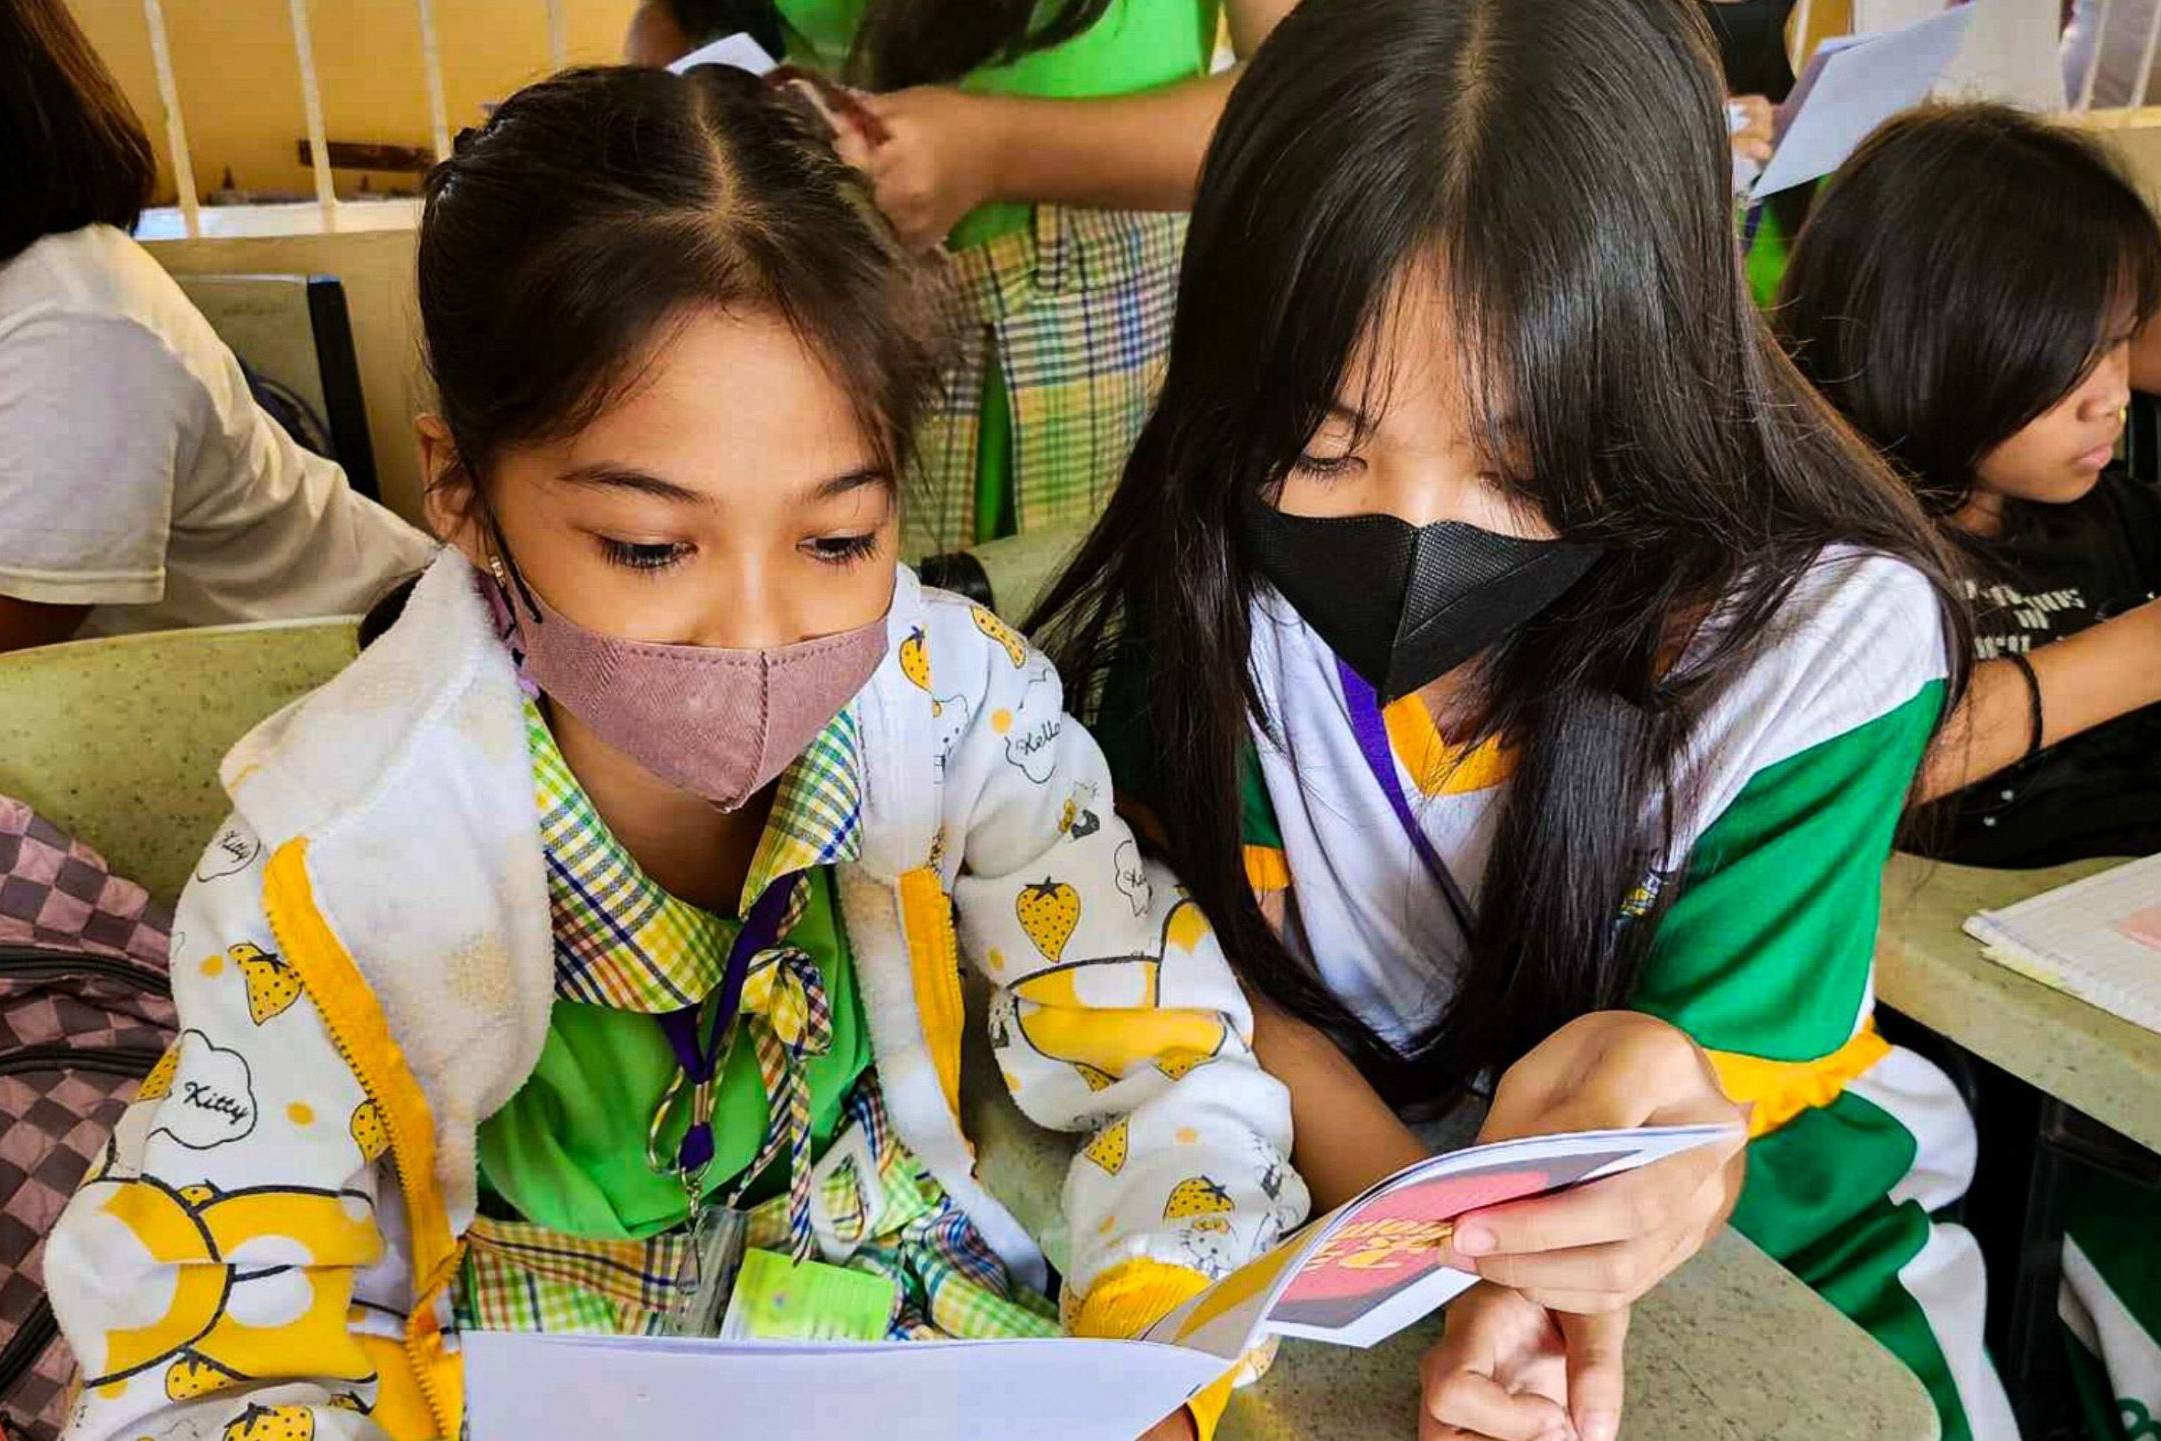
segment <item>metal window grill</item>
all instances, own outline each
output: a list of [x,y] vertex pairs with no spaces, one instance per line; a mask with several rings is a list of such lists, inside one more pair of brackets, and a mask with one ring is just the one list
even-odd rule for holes
[[[181,98],[172,61],[170,40],[161,0],[142,0],[184,234],[191,239],[201,234],[201,216]],[[340,203],[334,191],[324,112],[309,23],[308,0],[289,0],[288,15],[300,80],[314,190],[324,230],[336,230]],[[451,147],[440,48],[434,18],[434,0],[414,0],[428,106],[432,148],[437,160],[447,157]],[[551,66],[560,69],[568,62],[568,33],[565,0],[545,0]]]

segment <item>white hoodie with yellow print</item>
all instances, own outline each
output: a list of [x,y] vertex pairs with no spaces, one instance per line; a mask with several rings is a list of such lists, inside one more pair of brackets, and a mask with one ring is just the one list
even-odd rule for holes
[[[46,1254],[48,1289],[84,1381],[71,1437],[299,1441],[314,1437],[456,1437],[464,1411],[451,1298],[476,1201],[475,1131],[532,1073],[554,995],[549,912],[518,685],[468,564],[447,552],[421,581],[399,623],[341,675],[256,728],[224,761],[234,811],[182,896],[173,943],[173,977],[182,1030],[57,1227]],[[962,957],[990,982],[993,1051],[1020,1108],[1041,1125],[1092,1133],[1075,1156],[1063,1198],[1072,1240],[1064,1316],[1081,1334],[1131,1335],[1303,1219],[1306,1194],[1288,1169],[1288,1096],[1252,1059],[1250,1013],[1205,921],[1117,818],[1101,753],[1065,710],[1051,665],[989,613],[898,572],[886,661],[854,703],[862,736],[862,856],[834,876],[894,1129],[1027,1285],[1046,1280],[1036,1245],[973,1177],[973,1152],[958,1117]]]

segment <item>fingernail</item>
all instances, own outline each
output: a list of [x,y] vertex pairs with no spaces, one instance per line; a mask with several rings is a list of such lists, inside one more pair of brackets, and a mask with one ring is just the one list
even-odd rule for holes
[[1481,1256],[1493,1250],[1497,1240],[1489,1228],[1475,1224],[1457,1229],[1453,1236],[1453,1247],[1460,1253],[1470,1256]]
[[1618,1434],[1618,1415],[1611,1412],[1598,1411],[1585,1414],[1580,1431],[1582,1441],[1614,1441]]

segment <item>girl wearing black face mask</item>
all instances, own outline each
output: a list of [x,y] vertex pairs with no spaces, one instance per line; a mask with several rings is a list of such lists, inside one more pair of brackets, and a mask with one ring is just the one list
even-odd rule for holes
[[[1217,130],[1194,212],[1165,389],[1111,508],[1044,603],[1041,618],[1077,694],[1101,695],[1099,735],[1131,761],[1120,791],[1147,800],[1159,840],[1263,997],[1262,1058],[1292,1083],[1299,1167],[1327,1205],[1421,1149],[1414,1124],[1489,1092],[1486,1135],[1706,1115],[1699,1042],[1727,1095],[1755,1105],[1736,1225],[1887,1343],[1929,1383],[1950,1436],[2009,1435],[2010,1416],[1978,1343],[1983,1287],[1971,1238],[1929,1217],[1964,1188],[1974,1137],[1955,1090],[1930,1065],[1878,1039],[1869,1012],[1880,872],[1917,767],[1966,671],[1967,635],[1940,544],[1908,493],[1786,362],[1749,300],[1735,255],[1721,84],[1694,0],[1336,0],[1296,11],[1257,55]],[[1468,1379],[1427,1398],[1441,1421],[1480,1434],[1536,1434],[1565,1404],[1580,1435],[1609,1435],[1617,1400],[1582,1366],[1558,1389],[1518,1366],[1545,1345],[1586,1352],[1584,1312],[1630,1300],[1715,1227],[1739,1163],[1660,1198],[1673,1225],[1634,1227],[1592,1187],[1548,1206],[1536,1255],[1510,1207],[1459,1224],[1456,1249],[1507,1292],[1471,1292],[1473,1307],[1546,1306],[1520,1356],[1477,1357],[1445,1340],[1427,1374]],[[1452,1411],[1470,1393],[1514,1413]]]

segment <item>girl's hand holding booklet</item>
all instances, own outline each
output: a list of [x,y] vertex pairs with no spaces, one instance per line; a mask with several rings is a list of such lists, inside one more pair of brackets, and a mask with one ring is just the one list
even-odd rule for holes
[[1028,1435],[1032,1441],[1129,1441],[1205,1387],[1271,1335],[1368,1348],[1436,1311],[1478,1278],[1446,1266],[1455,1219],[1469,1212],[1614,1175],[1729,1137],[1727,1126],[1689,1126],[1533,1137],[1476,1147],[1424,1160],[1378,1183],[1170,1313],[1139,1339],[884,1343],[760,1341],[694,1337],[624,1338],[469,1332],[464,1336],[470,1428],[474,1441],[585,1441],[593,1435],[753,1435],[781,1441],[911,1441],[967,1435]]

